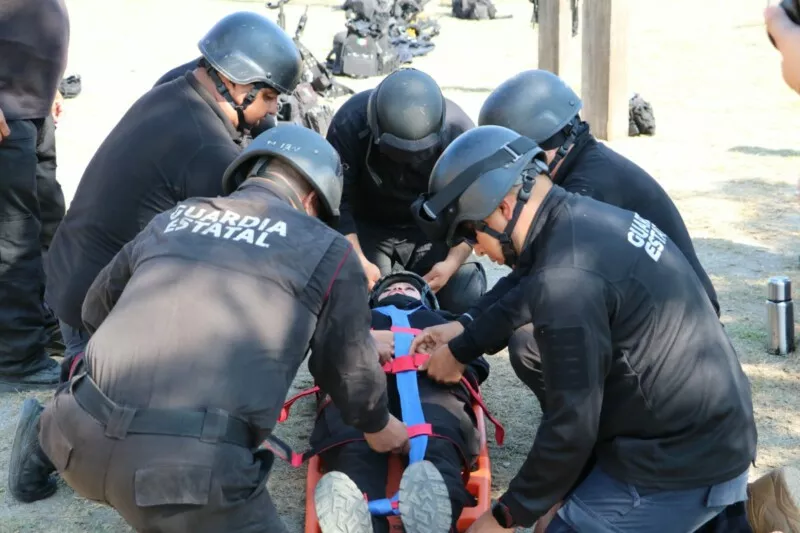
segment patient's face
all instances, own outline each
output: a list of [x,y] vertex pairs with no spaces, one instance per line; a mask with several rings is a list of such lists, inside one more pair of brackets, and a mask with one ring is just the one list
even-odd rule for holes
[[389,296],[401,294],[418,300],[421,299],[421,293],[412,285],[405,282],[397,282],[386,288],[378,297],[378,302]]

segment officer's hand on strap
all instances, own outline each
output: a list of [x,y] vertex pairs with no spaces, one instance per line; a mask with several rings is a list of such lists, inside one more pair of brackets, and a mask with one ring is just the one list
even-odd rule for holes
[[437,293],[440,289],[446,285],[449,280],[456,272],[461,265],[450,259],[446,259],[435,264],[431,269],[423,278],[428,284],[433,292]]
[[384,364],[392,360],[394,355],[394,334],[388,330],[373,330],[371,333],[376,343],[378,350],[380,363]]
[[390,452],[407,454],[410,448],[409,438],[406,425],[394,416],[390,414],[389,422],[382,430],[376,433],[364,433],[365,439],[370,447],[375,451],[379,453],[386,453]]
[[5,117],[1,108],[0,111],[0,143],[6,138],[10,136],[10,129],[6,122]]
[[515,528],[504,528],[500,526],[490,510],[484,513],[468,528],[466,533],[497,533],[514,532]]
[[433,353],[428,361],[422,364],[418,370],[427,372],[428,377],[439,383],[450,384],[454,384],[460,382],[465,368],[465,365],[456,360],[446,343]]
[[782,56],[782,71],[784,80],[789,87],[800,94],[800,25],[794,24],[783,9],[778,4],[766,8],[764,14],[767,30],[774,40],[776,45]]
[[461,323],[454,321],[447,323],[426,328],[416,336],[411,345],[410,350],[411,354],[420,353],[432,354],[441,346],[457,336],[463,332],[464,328]]

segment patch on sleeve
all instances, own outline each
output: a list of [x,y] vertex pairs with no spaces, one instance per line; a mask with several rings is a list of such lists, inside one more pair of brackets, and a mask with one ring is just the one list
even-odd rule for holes
[[547,387],[553,390],[578,390],[590,388],[589,366],[587,359],[586,337],[584,329],[579,327],[570,327],[557,329],[543,328],[538,333],[537,338],[542,354],[544,375]]

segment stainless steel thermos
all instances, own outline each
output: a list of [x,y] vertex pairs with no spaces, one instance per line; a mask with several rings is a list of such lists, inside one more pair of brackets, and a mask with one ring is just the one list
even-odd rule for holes
[[785,276],[778,276],[769,279],[768,286],[767,313],[769,329],[769,352],[774,354],[785,355],[794,350],[794,311],[791,293],[791,280]]

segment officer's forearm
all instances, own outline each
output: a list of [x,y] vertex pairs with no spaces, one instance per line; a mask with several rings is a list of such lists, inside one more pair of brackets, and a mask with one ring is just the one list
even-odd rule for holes
[[451,248],[450,249],[448,254],[446,260],[458,265],[462,265],[471,254],[472,252],[472,247],[465,242],[463,242]]
[[389,418],[386,378],[380,365],[377,348],[370,334],[371,314],[366,304],[367,298],[366,280],[351,251],[347,256],[338,276],[331,285],[327,300],[320,314],[311,344],[312,349],[309,369],[317,384],[332,397],[334,404],[340,409],[344,422],[368,434],[382,430]]
[[599,387],[587,393],[580,390],[547,392],[548,417],[540,425],[532,448],[518,473],[510,482],[507,491],[499,498],[510,510],[515,522],[520,526],[529,527],[565,496],[578,479],[587,462],[596,443],[603,392]]
[[496,302],[502,298],[510,291],[517,286],[522,277],[518,271],[514,270],[509,274],[498,280],[494,287],[484,294],[478,302],[467,311],[468,316],[465,320],[459,319],[459,322],[466,327],[471,321],[475,320],[490,308]]
[[356,233],[350,233],[345,236],[347,240],[351,243],[355,252],[358,256],[358,258],[362,265],[368,261],[360,245],[359,239]]

